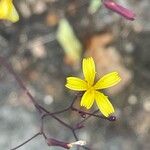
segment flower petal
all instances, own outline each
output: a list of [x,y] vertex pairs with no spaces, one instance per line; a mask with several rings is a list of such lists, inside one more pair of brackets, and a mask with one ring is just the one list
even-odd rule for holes
[[94,86],[95,89],[104,89],[115,85],[122,80],[121,79],[121,78],[117,72],[111,72],[113,73],[109,73],[103,76]]
[[12,2],[12,0],[1,0],[0,3],[0,19],[5,19],[9,20],[13,22],[17,22],[19,20],[19,16]]
[[68,77],[67,80],[67,82],[65,86],[70,89],[72,90],[79,91],[85,91],[87,88],[87,83],[83,80],[79,78],[75,77]]
[[12,5],[10,13],[8,15],[8,20],[12,21],[13,22],[17,22],[19,20],[19,16],[14,6],[15,5]]
[[97,91],[95,93],[95,98],[97,105],[101,112],[105,117],[107,117],[113,113],[114,113],[114,109],[112,105],[108,99],[107,96],[104,95],[104,94]]
[[95,65],[94,61],[92,57],[88,58],[84,58],[82,64],[83,72],[85,79],[91,87],[92,84],[93,85],[95,77]]
[[94,102],[94,98],[95,92],[94,90],[89,90],[87,91],[86,91],[82,97],[80,105],[86,107],[88,109],[92,107],[90,106],[92,106]]

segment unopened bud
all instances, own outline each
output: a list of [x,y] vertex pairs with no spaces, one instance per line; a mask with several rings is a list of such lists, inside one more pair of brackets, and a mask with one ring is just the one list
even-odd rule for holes
[[112,0],[104,0],[104,3],[105,7],[119,14],[129,20],[133,21],[135,18],[135,14],[130,10],[116,3]]

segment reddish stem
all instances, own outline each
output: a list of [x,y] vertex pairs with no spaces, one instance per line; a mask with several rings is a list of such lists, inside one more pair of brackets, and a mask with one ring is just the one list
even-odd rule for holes
[[36,134],[29,139],[24,142],[16,147],[9,150],[15,150],[19,148],[29,142],[36,137],[42,134],[40,132]]

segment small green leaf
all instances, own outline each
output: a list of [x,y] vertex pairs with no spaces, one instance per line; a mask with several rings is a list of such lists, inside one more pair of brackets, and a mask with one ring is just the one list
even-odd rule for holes
[[82,46],[80,42],[77,38],[73,30],[73,29],[69,23],[67,19],[64,18],[60,20],[57,32],[57,39],[60,44],[64,50],[67,56],[71,57],[69,58],[76,60],[74,61],[79,61],[82,49]]
[[101,0],[91,0],[88,11],[89,11],[89,13],[93,14],[94,13],[99,9],[102,3]]

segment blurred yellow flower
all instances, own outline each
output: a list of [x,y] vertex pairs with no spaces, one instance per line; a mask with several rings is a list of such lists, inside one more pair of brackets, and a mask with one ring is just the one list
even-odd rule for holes
[[79,91],[85,91],[85,92],[82,97],[80,105],[85,107],[89,110],[92,106],[95,100],[99,109],[104,116],[107,117],[111,115],[114,111],[114,109],[112,105],[106,96],[98,90],[104,89],[115,85],[122,80],[117,72],[112,72],[105,75],[101,78],[94,84],[95,77],[96,73],[95,69],[95,65],[94,61],[92,57],[88,58],[84,58],[82,63],[82,67],[84,76],[85,79],[83,80],[79,78],[75,77],[68,77],[67,80],[66,87],[72,90]]
[[19,19],[19,16],[13,4],[12,0],[0,0],[0,19],[8,20],[14,23],[15,21],[16,23]]

